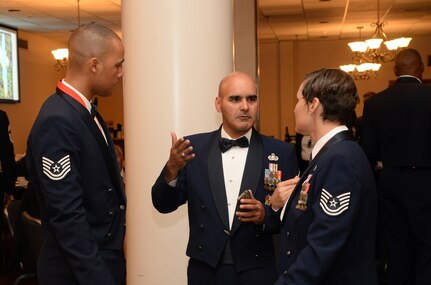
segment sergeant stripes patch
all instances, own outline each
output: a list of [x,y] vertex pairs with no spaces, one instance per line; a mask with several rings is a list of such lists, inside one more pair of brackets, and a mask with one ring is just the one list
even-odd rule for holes
[[46,157],[42,157],[42,159],[43,173],[50,179],[56,181],[63,179],[71,170],[70,159],[70,155],[67,155],[62,158],[57,161],[59,162],[55,162]]
[[322,190],[320,200],[320,205],[325,214],[329,215],[330,216],[337,216],[344,212],[348,209],[349,205],[351,192],[347,192],[339,195],[335,197],[332,196],[329,192],[322,188]]

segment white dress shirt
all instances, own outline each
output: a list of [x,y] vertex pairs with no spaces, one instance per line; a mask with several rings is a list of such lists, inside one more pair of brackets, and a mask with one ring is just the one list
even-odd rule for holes
[[[237,199],[240,193],[240,189],[244,171],[245,167],[246,160],[248,152],[249,147],[243,148],[234,146],[222,154],[223,174],[224,178],[227,201],[229,220],[229,227],[232,228],[233,219],[235,215],[235,211],[237,203]],[[224,130],[222,126],[221,133],[222,138],[232,139]],[[252,133],[251,128],[244,136],[248,139],[249,143]]]

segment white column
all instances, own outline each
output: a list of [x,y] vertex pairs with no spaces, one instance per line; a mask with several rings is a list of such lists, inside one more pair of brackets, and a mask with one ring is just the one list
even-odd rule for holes
[[234,0],[234,69],[237,71],[242,71],[247,73],[258,81],[257,72],[257,13],[257,0]]
[[186,271],[188,259],[185,254],[189,231],[186,204],[171,214],[160,214],[153,208],[151,200],[151,187],[168,158],[171,144],[170,131],[176,131],[179,136],[214,130],[220,125],[221,119],[214,106],[214,101],[217,94],[219,81],[232,70],[232,0],[168,0],[146,1],[123,0],[122,25],[125,48],[124,106],[125,132],[127,214],[127,285],[176,285],[187,284]]

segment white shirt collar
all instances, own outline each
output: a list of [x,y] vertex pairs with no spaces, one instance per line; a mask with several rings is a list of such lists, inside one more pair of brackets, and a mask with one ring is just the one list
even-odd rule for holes
[[62,82],[65,85],[69,88],[73,90],[76,94],[82,98],[84,103],[85,103],[87,109],[91,114],[91,105],[89,100],[80,92],[68,83],[63,79]]
[[348,129],[345,125],[341,125],[334,128],[318,140],[313,148],[312,153],[312,158],[314,158],[326,143],[334,136],[338,133],[344,131],[348,130]]
[[413,78],[417,80],[421,83],[423,82],[418,78],[414,76],[410,75],[401,75],[397,77],[399,78],[408,77]]

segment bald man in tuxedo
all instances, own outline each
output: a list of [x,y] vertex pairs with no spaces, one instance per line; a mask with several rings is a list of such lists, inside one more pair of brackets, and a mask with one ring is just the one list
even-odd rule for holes
[[[265,205],[265,198],[269,193],[271,173],[279,175],[280,180],[290,178],[297,174],[297,163],[293,145],[261,135],[254,127],[258,111],[258,99],[255,81],[250,76],[242,72],[235,72],[226,76],[219,85],[219,93],[215,100],[216,110],[222,114],[222,124],[220,128],[212,132],[193,135],[177,139],[176,134],[172,133],[172,143],[169,159],[152,189],[153,204],[160,213],[170,213],[187,202],[189,215],[190,234],[186,253],[190,258],[188,268],[188,285],[194,285],[272,285],[277,278],[273,239],[273,233],[278,231],[277,214],[271,210],[269,198]],[[239,194],[246,190],[251,190],[250,197],[238,200]]]

